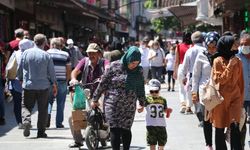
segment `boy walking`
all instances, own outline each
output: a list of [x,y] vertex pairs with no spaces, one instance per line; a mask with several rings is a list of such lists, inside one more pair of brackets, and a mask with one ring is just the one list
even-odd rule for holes
[[149,86],[150,94],[147,98],[145,105],[146,109],[146,118],[147,138],[147,142],[149,146],[150,144],[150,150],[156,150],[156,145],[158,145],[158,150],[163,150],[165,145],[167,141],[167,137],[166,124],[164,112],[166,113],[166,117],[169,118],[171,111],[172,113],[172,109],[167,107],[167,102],[165,98],[161,97],[159,93],[161,88],[161,82],[156,79],[151,79],[149,82]]

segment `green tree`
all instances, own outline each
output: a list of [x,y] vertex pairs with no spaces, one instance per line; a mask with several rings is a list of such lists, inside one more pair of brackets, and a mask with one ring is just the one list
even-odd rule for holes
[[144,6],[146,9],[150,9],[154,8],[154,4],[155,4],[154,0],[147,0],[144,2]]
[[160,18],[156,18],[151,20],[151,23],[156,33],[160,33],[163,28],[164,30],[164,18],[162,17]]

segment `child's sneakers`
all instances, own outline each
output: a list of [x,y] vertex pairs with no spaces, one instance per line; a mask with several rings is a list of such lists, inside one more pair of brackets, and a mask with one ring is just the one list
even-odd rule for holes
[[187,107],[186,112],[185,110],[185,115],[189,115],[194,113],[193,112],[190,107]]

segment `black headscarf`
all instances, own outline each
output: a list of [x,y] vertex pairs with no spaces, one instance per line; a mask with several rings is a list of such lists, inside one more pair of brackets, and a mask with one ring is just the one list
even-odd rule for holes
[[220,56],[226,59],[227,60],[228,60],[236,54],[237,52],[231,50],[232,46],[233,46],[234,42],[235,41],[233,36],[222,36],[219,40],[217,44],[217,52],[213,57],[214,60],[215,58]]

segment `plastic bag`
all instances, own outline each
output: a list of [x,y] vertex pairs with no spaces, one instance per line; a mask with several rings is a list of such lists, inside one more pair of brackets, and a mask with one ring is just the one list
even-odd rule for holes
[[75,91],[73,99],[73,110],[79,110],[86,109],[86,99],[87,99],[85,94],[82,88],[78,85],[75,86]]

